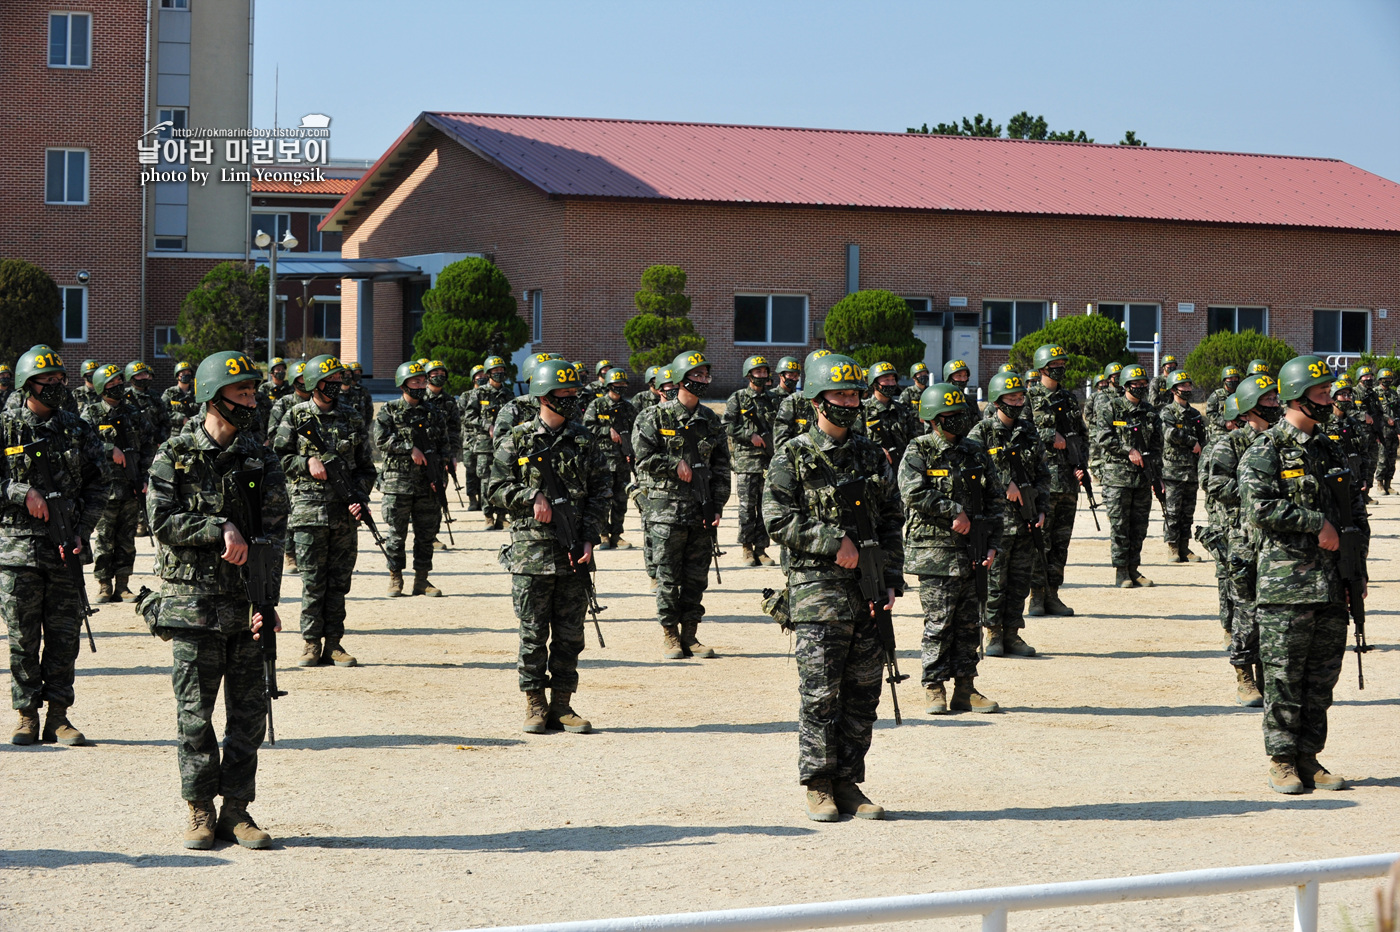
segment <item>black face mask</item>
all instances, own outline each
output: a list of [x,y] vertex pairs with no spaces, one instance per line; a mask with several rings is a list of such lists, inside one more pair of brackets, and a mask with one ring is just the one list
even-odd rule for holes
[[1013,420],[1019,418],[1024,408],[1024,405],[1012,405],[1005,403],[998,399],[994,404],[999,411]]
[[673,401],[677,399],[679,390],[679,386],[671,385],[671,386],[662,388],[660,391],[664,399],[668,401]]
[[40,385],[37,392],[32,392],[34,397],[42,404],[53,410],[63,407],[68,398],[68,391],[65,385],[60,382]]
[[427,393],[427,388],[425,386],[418,388],[410,388],[404,387],[403,390],[410,398],[419,401],[425,400]]
[[830,423],[839,428],[848,429],[854,426],[863,411],[859,405],[851,406],[842,406],[823,398],[819,403],[820,412]]
[[1283,414],[1283,408],[1279,406],[1269,406],[1259,405],[1251,412],[1256,414],[1271,426],[1277,424]]
[[1148,390],[1146,385],[1134,383],[1127,386],[1124,390],[1127,394],[1131,395],[1136,399],[1140,401],[1146,396]]
[[1331,405],[1319,405],[1304,397],[1298,399],[1301,411],[1309,418],[1315,422],[1322,423],[1326,421],[1331,413]]
[[1172,394],[1175,402],[1184,407],[1189,406],[1191,398],[1192,391],[1188,390],[1173,390]]
[[971,413],[965,411],[960,413],[946,414],[939,417],[938,422],[941,429],[947,433],[960,440],[969,433],[973,425],[973,417]]
[[682,382],[682,386],[690,393],[698,398],[704,397],[710,387],[710,383],[706,382],[698,382],[686,377]]
[[914,381],[921,389],[927,387],[929,383],[929,377],[927,373],[922,373],[922,372],[914,376]]
[[887,400],[892,400],[895,396],[898,390],[898,384],[888,385],[881,383],[877,383],[872,386],[875,392]]
[[337,405],[343,390],[343,383],[340,383],[326,380],[318,383],[316,391],[320,394],[325,401],[333,407]]
[[177,380],[177,383],[183,388],[187,390],[193,385],[193,378],[182,378]]
[[1240,383],[1239,380],[1230,379],[1232,380],[1226,380],[1223,384],[1227,394],[1233,394],[1237,389]]
[[753,388],[758,391],[765,391],[771,384],[771,379],[768,377],[750,377],[750,381]]
[[125,394],[125,385],[118,383],[109,383],[103,387],[102,396],[114,402],[122,400]]
[[137,380],[132,385],[134,392],[141,394],[146,394],[149,383],[152,380]]
[[243,405],[235,403],[224,397],[220,396],[214,400],[214,406],[218,411],[231,425],[235,430],[241,432],[249,430],[256,424],[258,411],[256,405]]
[[1053,380],[1060,384],[1064,382],[1066,375],[1066,369],[1063,367],[1055,367],[1051,368],[1046,368],[1042,370],[1042,376]]
[[795,390],[799,380],[797,374],[787,375],[786,374],[780,377],[783,386],[790,391]]
[[579,408],[579,400],[577,395],[567,396],[561,396],[547,395],[542,399],[548,407],[566,420],[571,420],[577,415]]
[[438,387],[446,386],[449,377],[445,374],[436,374],[428,377],[429,384]]

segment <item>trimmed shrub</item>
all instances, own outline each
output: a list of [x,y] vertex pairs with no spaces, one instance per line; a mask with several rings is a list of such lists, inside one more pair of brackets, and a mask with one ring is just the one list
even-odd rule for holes
[[1355,384],[1357,369],[1362,366],[1369,366],[1376,372],[1383,368],[1390,368],[1400,376],[1400,358],[1396,354],[1396,347],[1392,345],[1389,355],[1379,355],[1369,352],[1361,354],[1357,362],[1353,363],[1348,369],[1348,373]]
[[470,369],[493,354],[507,359],[510,379],[515,377],[515,367],[509,363],[512,354],[524,346],[529,336],[529,325],[518,314],[517,303],[509,281],[495,265],[483,258],[469,257],[450,264],[438,275],[434,287],[423,294],[424,313],[420,330],[413,340],[415,356],[444,361],[449,371],[448,391],[457,394],[471,387]]
[[251,269],[242,262],[229,261],[215,265],[182,301],[176,328],[182,342],[166,345],[165,352],[173,359],[186,359],[196,363],[214,352],[239,350],[256,359],[260,354],[255,352],[256,338],[267,333],[268,323],[267,308],[269,273],[266,267]]
[[1049,321],[1044,328],[1027,335],[1014,345],[1008,359],[1021,373],[1032,368],[1035,350],[1043,344],[1052,343],[1062,346],[1069,356],[1066,371],[1066,387],[1072,390],[1080,388],[1086,380],[1100,373],[1111,362],[1132,363],[1137,357],[1127,350],[1127,334],[1117,322],[1100,315],[1072,315]]
[[850,356],[866,368],[879,361],[888,361],[902,374],[913,364],[924,359],[926,347],[924,342],[913,336],[913,313],[904,299],[888,291],[877,289],[855,291],[831,307],[823,323],[822,334],[828,348],[835,352]]
[[1197,391],[1212,392],[1221,385],[1220,370],[1227,366],[1238,366],[1242,374],[1247,374],[1245,368],[1252,359],[1258,358],[1266,360],[1276,375],[1283,363],[1299,354],[1289,344],[1282,340],[1249,330],[1238,333],[1223,331],[1210,336],[1197,345],[1186,358],[1184,365]]
[[684,292],[687,281],[687,273],[677,266],[653,265],[645,270],[641,277],[642,288],[635,293],[634,300],[639,313],[624,323],[624,334],[630,350],[629,366],[636,379],[649,367],[666,365],[683,352],[704,350],[708,341],[697,333],[688,315],[691,308],[691,300]]
[[23,260],[3,259],[0,263],[0,359],[11,364],[33,345],[43,343],[61,349],[61,334],[58,323],[61,312],[60,291],[48,273],[38,266]]

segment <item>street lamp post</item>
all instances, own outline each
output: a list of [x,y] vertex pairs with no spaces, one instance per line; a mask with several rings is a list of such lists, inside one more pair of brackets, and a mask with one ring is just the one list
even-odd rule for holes
[[309,301],[308,292],[308,288],[310,280],[302,278],[301,283],[303,287],[303,300],[301,308],[302,327],[301,348],[301,355],[304,362],[308,359],[307,343],[308,337],[308,305]]
[[277,258],[279,249],[294,250],[298,244],[298,240],[287,229],[281,242],[275,242],[270,234],[265,231],[259,231],[253,240],[259,249],[267,249],[269,258],[269,272],[268,363],[268,373],[271,374],[272,362],[276,355],[276,300]]

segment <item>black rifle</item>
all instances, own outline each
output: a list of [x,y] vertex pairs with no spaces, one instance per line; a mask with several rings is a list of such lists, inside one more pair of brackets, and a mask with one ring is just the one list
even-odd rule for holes
[[1134,425],[1131,429],[1134,439],[1134,448],[1138,450],[1142,463],[1141,468],[1148,480],[1152,492],[1165,512],[1166,506],[1159,454],[1148,451],[1146,443],[1138,441],[1147,439],[1141,428]]
[[1087,497],[1090,510],[1097,530],[1102,530],[1097,515],[1098,504],[1095,500],[1085,440],[1082,432],[1074,428],[1070,415],[1068,403],[1062,399],[1054,405],[1055,429],[1065,439],[1067,452],[1073,468],[1081,472],[1082,478],[1079,482]]
[[[347,502],[361,505],[359,520],[367,528],[392,569],[386,549],[386,541],[379,530],[371,512],[369,496],[355,480],[350,476],[345,462],[337,456],[331,460],[321,459],[327,474],[327,481],[336,497]],[[332,451],[331,445],[320,431],[318,420],[309,416],[296,430],[305,439],[317,453],[325,454]]]
[[[1032,481],[1027,461],[1020,451],[1013,447],[1007,446],[1009,471],[1011,480],[1017,485],[1021,498],[1018,508],[1021,521],[1030,534],[1035,549],[1043,555],[1048,555],[1042,528],[1038,523],[1041,512],[1038,490]],[[1042,560],[1042,585],[1048,589],[1048,568]]]
[[1337,530],[1339,539],[1338,570],[1347,590],[1350,613],[1353,621],[1355,641],[1353,648],[1358,658],[1358,689],[1364,689],[1364,675],[1361,655],[1373,648],[1365,642],[1365,608],[1364,601],[1366,585],[1363,532],[1355,519],[1352,506],[1351,473],[1348,468],[1329,471],[1326,477],[1340,521]]
[[960,473],[962,492],[961,500],[966,514],[971,524],[970,532],[966,535],[968,553],[970,557],[979,609],[979,618],[985,614],[985,607],[988,596],[989,569],[984,564],[990,536],[990,529],[984,514],[984,490],[982,484],[986,476],[981,466],[969,466]]
[[700,418],[677,430],[683,440],[683,458],[693,474],[690,484],[692,495],[698,506],[712,540],[711,553],[717,582],[722,584],[719,559],[723,554],[718,545],[718,531],[715,524],[720,516],[716,513],[710,490],[712,472],[709,466],[699,454],[698,443],[701,438],[708,436],[708,422]]
[[533,454],[530,459],[540,473],[543,494],[549,503],[552,514],[550,524],[558,544],[567,552],[570,565],[575,573],[583,571],[588,600],[588,606],[601,647],[606,648],[597,614],[607,608],[598,604],[595,583],[596,560],[591,558],[587,564],[581,563],[585,543],[579,529],[579,516],[555,467],[555,459],[559,454],[555,448],[551,447]]
[[84,623],[91,651],[95,653],[95,645],[89,619],[97,610],[92,607],[85,586],[85,581],[80,558],[72,551],[76,538],[75,506],[58,488],[50,466],[49,440],[38,440],[21,446],[21,452],[29,457],[39,481],[30,483],[45,499],[48,510],[47,530],[51,541],[58,550],[61,562],[69,573],[79,594]]
[[260,470],[238,470],[231,474],[232,498],[240,504],[239,513],[233,522],[247,542],[247,557],[244,567],[246,591],[252,612],[262,615],[262,625],[258,635],[264,670],[264,692],[268,717],[267,730],[269,743],[275,745],[275,733],[273,719],[273,700],[288,694],[277,687],[276,660],[277,653],[275,604],[279,595],[275,548],[263,527],[262,510],[264,472]]
[[887,587],[884,579],[886,557],[874,528],[868,495],[869,480],[853,479],[837,485],[835,490],[841,509],[843,527],[859,550],[859,583],[862,596],[869,606],[883,654],[886,671],[885,681],[890,684],[892,705],[896,724],[903,724],[895,687],[910,675],[899,673],[891,611],[886,607]]
[[621,439],[620,449],[626,463],[629,476],[635,474],[635,453],[632,440],[630,428],[626,432],[619,430],[618,433]]
[[[139,442],[131,425],[126,417],[118,416],[108,416],[109,424],[116,434],[115,446],[122,450],[124,458],[124,464],[121,468],[134,496],[140,503],[144,498],[145,477],[141,473]],[[153,534],[149,538],[154,546]]]
[[446,490],[449,471],[445,459],[437,449],[427,443],[427,432],[423,422],[429,416],[426,408],[412,429],[414,444],[425,457],[425,470],[432,493],[437,500],[443,516],[450,543],[455,546],[451,525],[455,520],[451,515]]
[[458,498],[460,507],[466,508],[466,505],[462,498],[462,489],[457,474],[457,466],[455,462],[451,462],[450,466],[444,466],[447,470],[448,474],[451,478],[456,494]]

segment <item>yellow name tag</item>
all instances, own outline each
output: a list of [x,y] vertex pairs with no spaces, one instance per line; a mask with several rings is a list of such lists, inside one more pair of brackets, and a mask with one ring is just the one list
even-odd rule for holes
[[1337,434],[1328,434],[1329,438],[1335,441],[1340,441],[1341,437]]
[[1123,427],[1128,426],[1127,421],[1116,420],[1112,422],[1112,425],[1117,427],[1122,425]]
[[483,406],[489,406],[492,401],[484,399],[483,400],[479,400],[479,404]]
[[1005,448],[1003,447],[992,447],[994,448],[989,448],[987,452],[993,456]]
[[946,477],[950,474],[948,469],[931,469],[926,471],[926,474],[931,477]]
[[1282,478],[1287,479],[1298,478],[1305,475],[1305,470],[1300,468],[1296,469],[1283,470],[1281,473]]
[[807,419],[802,419],[798,418],[800,419],[795,419],[795,423],[799,425],[803,426],[807,425],[808,421]]
[[176,399],[171,399],[170,404],[173,406],[179,406],[182,402]]
[[869,419],[865,422],[867,427],[874,427],[880,424],[880,419]]
[[112,429],[112,425],[108,424],[101,424],[98,429]]
[[675,436],[676,432],[675,430],[662,428],[659,432],[664,436]]
[[531,457],[523,456],[519,457],[517,461],[518,465],[527,465]]
[[23,447],[21,446],[12,446],[5,449],[5,456],[21,454]]

